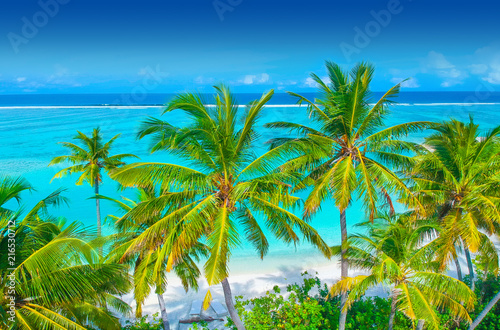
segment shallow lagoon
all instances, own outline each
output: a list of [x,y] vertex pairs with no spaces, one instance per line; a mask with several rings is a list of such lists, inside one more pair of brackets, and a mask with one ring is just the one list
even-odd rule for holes
[[[95,127],[100,126],[106,140],[119,133],[123,134],[116,142],[113,153],[132,153],[140,157],[142,161],[177,162],[174,158],[164,153],[150,154],[148,150],[149,144],[147,138],[139,141],[135,138],[139,122],[147,116],[159,117],[163,108],[154,106],[111,107],[107,106],[87,107],[5,107],[0,109],[2,124],[0,128],[0,138],[2,142],[2,152],[0,156],[0,175],[24,176],[36,188],[35,192],[25,194],[23,202],[27,208],[59,187],[68,188],[64,195],[70,198],[70,207],[62,207],[53,211],[55,215],[66,217],[70,221],[80,221],[89,226],[95,226],[95,201],[88,199],[94,191],[87,185],[75,186],[76,177],[57,179],[49,183],[54,174],[63,167],[46,167],[51,159],[66,152],[57,142],[70,141],[78,129],[87,134]],[[392,113],[387,119],[387,124],[392,125],[405,122],[422,120],[439,121],[450,116],[467,121],[470,112],[482,129],[489,129],[500,124],[500,104],[402,104],[392,106]],[[267,262],[259,263],[261,267],[272,269],[279,266],[271,260],[293,259],[300,264],[314,264],[321,260],[319,254],[306,244],[295,248],[271,239],[271,244]],[[338,244],[340,240],[339,215],[331,202],[324,205],[314,218],[312,224],[329,244]],[[266,107],[260,120],[261,123],[282,120],[304,123],[309,121],[304,107],[287,105]],[[234,265],[238,268],[248,266],[249,261],[258,259],[251,246],[244,244],[234,255]],[[355,202],[348,211],[348,230],[352,232],[354,224],[366,219],[359,203]],[[123,195],[130,197],[134,194],[130,192],[118,192],[116,184],[108,179],[101,187],[101,194],[116,197]],[[260,132],[261,147],[256,149],[256,154],[260,154],[266,150],[265,142],[279,133],[262,128]],[[183,125],[187,120],[181,113],[175,111],[162,116],[163,119],[177,125]],[[112,214],[117,211],[109,202],[103,201],[100,206],[102,215]],[[411,141],[421,142],[426,133],[420,133],[410,136]],[[112,232],[109,226],[105,231]]]

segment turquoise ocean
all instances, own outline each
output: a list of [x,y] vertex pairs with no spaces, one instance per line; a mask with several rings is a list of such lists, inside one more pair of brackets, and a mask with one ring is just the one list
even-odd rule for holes
[[[71,141],[77,130],[89,134],[94,127],[100,127],[106,140],[121,132],[121,136],[116,142],[112,153],[131,153],[140,157],[140,161],[179,162],[175,158],[165,153],[149,154],[149,140],[136,140],[136,134],[140,121],[148,116],[159,117],[162,112],[162,105],[173,95],[163,94],[151,94],[137,100],[126,95],[96,94],[92,95],[0,95],[0,139],[1,143],[0,162],[0,176],[24,176],[37,190],[24,194],[22,204],[27,209],[59,187],[67,188],[64,194],[70,199],[70,204],[53,210],[53,214],[74,221],[79,221],[90,227],[95,226],[95,200],[88,199],[94,193],[89,185],[75,186],[76,176],[51,181],[54,174],[64,166],[47,167],[51,159],[67,152],[56,142]],[[473,92],[407,92],[400,95],[397,105],[391,105],[391,114],[387,119],[387,125],[423,120],[440,121],[453,117],[465,121],[472,115],[475,121],[482,129],[487,130],[500,124],[500,93],[490,92],[486,95]],[[234,252],[232,262],[237,267],[268,271],[278,269],[285,261],[304,266],[312,267],[324,259],[309,244],[301,244],[295,247],[270,239],[270,251],[264,262],[260,262],[253,248],[245,242]],[[255,153],[260,154],[266,150],[264,142],[280,133],[263,128],[263,123],[280,120],[304,123],[309,123],[305,108],[294,105],[295,100],[284,94],[277,94],[263,112],[260,122],[260,143]],[[328,244],[334,245],[340,242],[339,214],[332,203],[325,203],[311,222]],[[356,230],[354,225],[366,219],[359,202],[354,202],[348,211],[348,231]],[[117,198],[121,196],[133,197],[133,193],[128,191],[117,191],[117,184],[106,178],[101,188],[101,194]],[[181,126],[188,121],[179,110],[160,116],[172,124]],[[101,213],[103,217],[108,214],[117,214],[117,209],[107,201],[101,201]],[[254,94],[236,94],[240,104],[245,104],[260,95]],[[423,142],[426,132],[412,135],[408,139],[417,142]],[[112,233],[112,226],[108,224],[104,232]]]

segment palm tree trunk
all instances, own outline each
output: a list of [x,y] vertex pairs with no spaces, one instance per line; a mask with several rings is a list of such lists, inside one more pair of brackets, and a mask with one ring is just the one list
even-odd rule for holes
[[475,285],[474,271],[470,253],[469,249],[466,247],[465,246],[465,251],[468,267],[469,268],[470,284],[471,290],[474,291]]
[[423,328],[425,321],[423,319],[419,319],[418,321],[416,330],[423,330]]
[[162,294],[157,294],[159,304],[161,313],[161,317],[163,325],[163,329],[166,330],[170,330],[170,326],[167,313],[166,311],[164,299]]
[[480,323],[488,313],[494,306],[496,303],[500,301],[500,290],[486,306],[483,310],[477,317],[470,326],[468,330],[474,330]]
[[222,284],[225,300],[226,305],[231,318],[235,325],[238,330],[246,330],[246,329],[239,316],[234,305],[231,290],[230,285],[226,277],[221,283],[223,283]]
[[395,291],[392,292],[391,310],[389,320],[388,330],[393,330],[395,314],[396,313],[397,301],[397,295]]
[[[97,221],[97,236],[100,237],[101,235],[101,226],[100,207],[100,201],[97,197],[96,199],[96,203]],[[96,197],[99,193],[99,183],[98,179],[96,179],[94,184],[95,192]]]
[[457,273],[457,277],[459,281],[463,281],[462,273],[460,263],[458,259],[455,255],[454,260],[456,267]]
[[[347,261],[345,257],[346,251],[347,238],[346,217],[346,211],[342,210],[340,214],[341,239],[341,279],[347,278],[348,274],[348,266]],[[347,315],[347,311],[343,311],[347,298],[347,292],[341,294],[341,303],[340,305],[341,311],[339,319],[339,330],[345,330],[345,327]]]

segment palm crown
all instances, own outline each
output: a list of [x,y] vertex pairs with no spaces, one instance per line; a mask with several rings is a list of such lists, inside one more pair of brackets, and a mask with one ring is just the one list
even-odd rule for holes
[[[96,196],[96,198],[112,201],[121,211],[122,216],[108,215],[114,220],[117,231],[112,240],[112,251],[107,255],[106,260],[131,264],[133,269],[134,281],[134,296],[136,303],[136,316],[140,317],[142,313],[142,306],[145,300],[151,292],[152,288],[156,288],[156,294],[163,299],[162,295],[166,289],[166,264],[168,256],[163,253],[162,245],[156,243],[143,245],[141,249],[132,254],[125,255],[123,254],[139,235],[146,229],[160,219],[160,214],[149,214],[141,212],[142,206],[157,199],[157,192],[151,188],[137,188],[137,201],[123,197],[123,201],[100,195]],[[196,263],[200,261],[200,256],[206,256],[205,245],[198,244],[182,256],[182,260],[178,261],[172,268],[181,281],[186,291],[190,288],[198,289],[198,280],[200,272]]]
[[[137,157],[131,154],[121,154],[110,156],[110,150],[113,144],[120,134],[116,135],[107,142],[103,143],[103,138],[99,128],[95,128],[90,137],[79,131],[74,138],[80,142],[83,146],[68,142],[60,142],[63,146],[71,151],[71,155],[60,156],[53,158],[49,166],[61,163],[69,163],[74,165],[61,170],[54,175],[53,179],[77,173],[81,173],[76,183],[78,186],[85,182],[89,183],[94,188],[96,196],[99,192],[99,186],[102,181],[102,176],[101,169],[109,171],[125,164],[122,160],[128,157]],[[101,224],[99,199],[96,199],[97,225],[97,235],[101,237]]]
[[[346,278],[336,283],[332,288],[332,294],[337,294],[341,292],[349,292],[346,308],[363,295],[368,289],[382,284],[391,288],[393,302],[389,328],[392,329],[395,310],[399,310],[412,320],[424,320],[430,329],[439,329],[440,321],[436,314],[435,308],[441,309],[446,307],[452,315],[464,320],[471,321],[466,309],[472,308],[474,300],[474,294],[464,283],[446,275],[437,272],[437,265],[432,261],[434,253],[434,244],[425,244],[425,239],[431,238],[437,227],[432,222],[420,221],[415,221],[409,213],[396,216],[381,216],[374,224],[365,223],[368,233],[364,235],[351,235],[349,239],[349,247],[347,253],[347,258],[350,266],[368,271],[369,274]],[[340,255],[340,246],[335,249]]]
[[[411,197],[415,197],[390,166],[398,166],[412,162],[411,156],[402,154],[420,148],[416,144],[399,140],[398,137],[431,126],[431,122],[410,122],[386,128],[383,123],[389,112],[388,106],[393,103],[392,99],[399,94],[400,84],[395,85],[373,104],[370,103],[372,94],[369,88],[374,70],[370,64],[361,63],[354,67],[351,72],[344,72],[336,63],[326,62],[330,83],[326,84],[315,74],[310,75],[318,85],[320,96],[313,102],[295,93],[289,93],[299,98],[299,104],[305,103],[313,125],[309,127],[304,125],[286,122],[276,122],[266,125],[270,127],[284,129],[300,134],[297,138],[276,138],[271,141],[271,147],[283,144],[300,144],[307,153],[296,158],[288,164],[289,168],[304,171],[308,174],[301,187],[312,184],[313,188],[305,204],[305,215],[310,216],[317,210],[323,200],[329,197],[333,197],[338,208],[342,211],[349,206],[355,194],[361,195],[372,220],[375,213],[379,193],[388,198],[388,193],[396,191]],[[415,207],[420,204],[416,197],[408,199]]]
[[[306,103],[309,116],[314,126],[309,126],[287,122],[273,122],[267,127],[283,129],[298,133],[297,137],[276,138],[270,141],[272,149],[280,146],[302,151],[302,154],[294,158],[282,167],[285,171],[298,171],[305,174],[304,178],[294,189],[302,189],[309,186],[313,186],[304,206],[304,217],[309,218],[317,211],[324,200],[332,197],[340,213],[341,239],[343,243],[347,240],[346,210],[351,203],[354,197],[361,197],[372,221],[376,212],[379,196],[383,196],[393,210],[391,195],[397,192],[405,198],[410,207],[421,209],[420,203],[403,181],[393,170],[398,167],[413,163],[409,152],[420,148],[416,144],[398,140],[399,136],[433,125],[429,122],[412,122],[384,128],[384,120],[389,112],[388,106],[399,92],[400,84],[395,85],[373,104],[370,105],[372,94],[369,88],[375,70],[371,65],[364,63],[357,64],[350,72],[344,72],[336,63],[326,62],[326,66],[330,83],[326,84],[315,73],[310,75],[318,85],[320,97],[313,102],[295,93],[289,93],[299,99],[298,104]],[[347,276],[347,267],[342,256],[341,261],[341,277]],[[339,329],[344,330],[346,315],[344,311],[340,316]],[[341,305],[345,303],[346,295],[342,294]]]
[[[5,251],[12,251],[12,236],[10,231],[15,232],[15,265],[10,264],[7,258],[0,259],[0,292],[8,293],[15,298],[13,306],[16,320],[15,329],[48,329],[54,328],[83,330],[90,327],[96,327],[108,329],[121,329],[119,322],[109,308],[126,314],[130,309],[128,305],[114,295],[125,294],[130,288],[130,279],[123,266],[115,263],[99,263],[99,258],[92,245],[87,242],[89,235],[85,228],[76,223],[68,224],[64,221],[54,219],[48,212],[48,207],[68,202],[61,194],[62,190],[56,190],[25,213],[22,209],[0,214],[0,250]],[[20,200],[20,182],[25,187],[30,186],[25,180],[6,178],[0,186],[0,191]],[[6,311],[12,311],[8,296],[3,294],[0,298],[0,327],[9,329],[12,324]],[[15,292],[12,292],[12,280],[15,284]]]
[[476,252],[479,247],[496,255],[495,249],[488,237],[484,232],[490,235],[500,231],[500,207],[497,190],[499,182],[499,177],[494,175],[498,172],[498,160],[499,151],[496,145],[500,132],[500,126],[488,132],[481,133],[471,118],[468,124],[455,120],[445,122],[435,128],[435,133],[425,139],[425,144],[430,150],[417,157],[417,163],[412,169],[412,175],[416,190],[422,197],[430,211],[436,214],[444,229],[441,235],[439,252],[444,266],[451,256],[457,257],[457,247],[464,247],[467,255],[470,271],[473,271],[469,251]]
[[[328,255],[329,248],[311,226],[287,209],[298,205],[299,199],[290,195],[290,186],[298,180],[296,174],[276,170],[276,165],[287,158],[284,150],[272,150],[260,156],[254,154],[252,146],[257,137],[255,130],[256,122],[266,102],[271,98],[273,90],[248,105],[242,116],[238,116],[238,107],[228,89],[223,86],[217,86],[214,106],[207,106],[201,96],[189,93],[179,95],[169,102],[165,112],[181,109],[191,120],[191,124],[181,129],[159,119],[150,119],[145,122],[139,136],[151,135],[153,140],[152,151],[166,150],[180,157],[187,166],[162,163],[134,163],[116,170],[110,175],[124,186],[160,185],[162,195],[148,207],[143,208],[144,212],[153,212],[167,205],[175,205],[175,208],[164,213],[161,219],[143,232],[130,247],[129,252],[148,242],[161,242],[170,253],[169,262],[170,266],[181,258],[182,254],[202,238],[206,239],[210,254],[204,268],[209,285],[217,284],[228,277],[228,263],[232,250],[241,243],[242,231],[262,257],[267,253],[269,244],[263,229],[263,225],[278,238],[288,242],[298,242],[297,228],[310,241]],[[237,124],[240,119],[243,125]]]
[[137,157],[131,154],[121,154],[110,156],[110,150],[113,144],[120,134],[116,135],[104,144],[100,128],[95,128],[90,137],[79,131],[74,139],[81,143],[82,146],[68,142],[62,142],[59,144],[71,151],[71,155],[60,156],[53,158],[49,166],[61,163],[70,163],[74,165],[61,170],[54,175],[54,178],[58,178],[75,173],[82,173],[75,184],[79,185],[85,182],[89,183],[93,187],[102,182],[102,176],[101,169],[108,171],[117,167],[125,164],[122,160],[128,157]]

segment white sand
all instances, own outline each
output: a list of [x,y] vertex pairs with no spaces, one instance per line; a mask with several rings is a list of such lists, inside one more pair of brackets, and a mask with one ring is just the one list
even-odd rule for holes
[[[230,265],[230,275],[229,280],[234,297],[242,294],[245,300],[264,295],[276,285],[283,289],[289,284],[302,283],[302,274],[305,270],[312,276],[317,276],[323,284],[332,285],[340,278],[340,265],[338,259],[327,260],[316,251],[312,250],[308,251],[303,251],[299,253],[289,252],[289,254],[282,254],[276,253],[268,255],[263,261],[254,256],[244,256],[234,257]],[[191,290],[186,293],[177,277],[173,273],[169,278],[169,283],[164,297],[168,315],[172,329],[186,330],[190,329],[191,325],[183,324],[179,325],[177,320],[187,318],[191,306],[191,302],[195,300],[203,300],[208,288],[208,284],[204,278],[200,279],[200,288],[198,292]],[[156,295],[152,294],[147,299],[143,308],[144,315],[150,315],[160,312]],[[221,284],[211,287],[212,297],[225,305]],[[388,296],[389,288],[378,287],[368,291],[366,296]],[[464,255],[459,258],[463,276],[468,274],[467,264]],[[209,322],[210,329],[224,329],[224,322]],[[131,293],[123,298],[135,311],[135,303]],[[447,274],[456,278],[456,266],[452,263]],[[201,315],[216,317],[214,310],[210,308]],[[498,238],[492,237],[493,242],[500,250],[500,242]],[[354,276],[362,273],[358,271],[350,270],[349,275]]]
[[[312,276],[317,276],[324,283],[330,285],[336,282],[340,277],[340,266],[338,260],[328,260],[318,254],[310,255],[299,254],[295,255],[271,256],[261,261],[254,257],[244,257],[235,259],[231,264],[231,274],[229,278],[233,296],[243,295],[245,300],[263,295],[277,284],[282,290],[289,284],[302,282],[301,272],[307,271]],[[172,274],[164,297],[168,315],[172,329],[190,329],[191,325],[179,324],[177,320],[187,318],[191,306],[191,302],[195,300],[203,300],[208,288],[206,280],[200,278],[200,289],[196,292],[192,290],[185,292],[178,278]],[[143,307],[143,315],[151,315],[160,311],[156,295],[152,294],[147,299]],[[224,304],[224,297],[221,285],[216,285],[211,288],[213,298]],[[384,296],[387,292],[382,288],[368,292],[370,296],[377,295]],[[210,328],[224,329],[224,322],[209,322]],[[123,298],[128,303],[135,309],[135,303],[131,294]],[[215,313],[211,307],[201,315],[216,317]],[[352,270],[349,275],[358,275]]]

